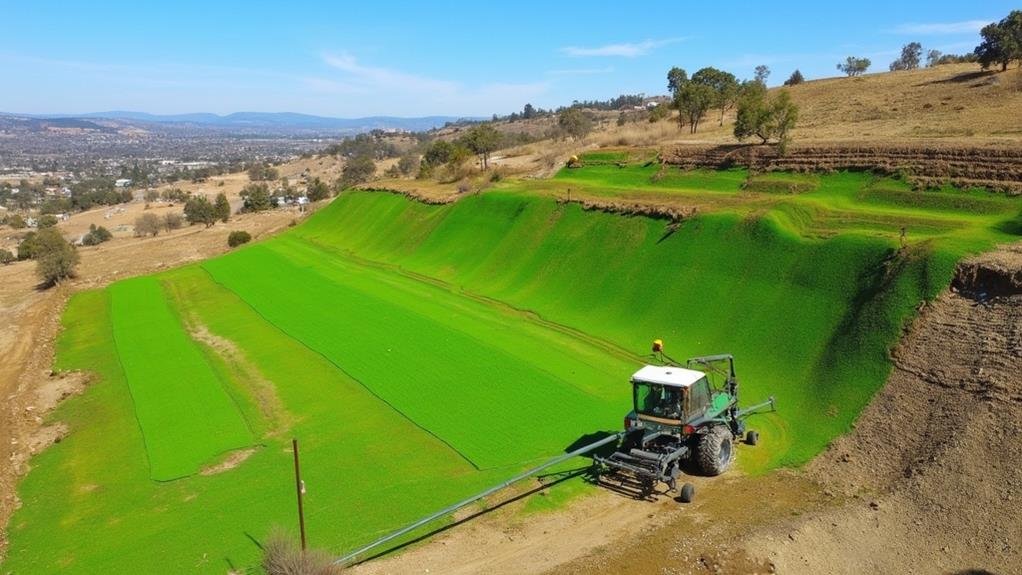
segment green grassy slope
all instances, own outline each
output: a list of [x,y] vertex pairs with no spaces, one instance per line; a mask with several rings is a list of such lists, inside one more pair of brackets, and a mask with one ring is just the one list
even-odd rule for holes
[[[508,476],[533,460],[558,452],[583,435],[617,428],[629,407],[627,376],[640,364],[652,338],[663,337],[673,357],[730,351],[736,355],[745,403],[776,395],[780,412],[753,419],[764,443],[741,451],[739,462],[750,473],[805,461],[849,426],[890,370],[887,351],[918,303],[944,289],[960,255],[1017,237],[1020,200],[973,191],[913,192],[899,182],[860,174],[757,176],[766,183],[743,187],[744,171],[656,174],[657,167],[617,167],[609,155],[604,164],[560,174],[548,182],[512,182],[449,206],[426,206],[393,194],[349,192],[290,233],[211,261],[74,297],[64,317],[56,368],[90,370],[98,377],[82,397],[66,402],[49,418],[69,423],[70,436],[40,455],[18,490],[24,503],[10,523],[10,555],[0,570],[18,573],[193,572],[246,571],[258,562],[258,542],[272,525],[295,525],[289,438],[302,438],[309,528],[313,544],[339,553]],[[258,446],[248,459],[224,473],[153,482],[146,453],[151,425],[169,429],[193,416],[191,403],[202,394],[215,394],[218,407],[198,425],[241,420]],[[675,227],[661,220],[584,211],[576,204],[557,203],[565,187],[625,198],[654,194],[715,207]],[[192,437],[175,447],[190,474],[226,448],[219,437]],[[139,382],[155,382],[161,407],[178,417],[142,417],[148,400],[134,393]],[[165,393],[195,382],[203,382],[201,390]]]
[[50,418],[69,423],[72,434],[33,460],[33,469],[18,488],[23,504],[10,523],[11,544],[3,573],[224,573],[233,569],[245,571],[258,563],[259,543],[273,524],[292,528],[296,525],[290,437],[301,437],[308,529],[314,545],[341,552],[506,477],[508,470],[477,471],[450,448],[397,413],[319,355],[266,322],[238,297],[215,283],[201,268],[192,267],[159,276],[176,309],[217,336],[233,342],[243,353],[233,359],[234,367],[254,376],[238,382],[255,409],[243,408],[255,428],[264,429],[259,449],[235,469],[216,475],[195,475],[167,483],[150,480],[145,447],[135,416],[135,407],[114,346],[108,291],[88,292],[74,296],[63,319],[65,328],[58,342],[58,369],[86,369],[98,375],[83,396],[63,404]]
[[110,288],[111,312],[118,357],[131,391],[137,417],[145,440],[152,479],[169,480],[193,474],[217,455],[251,445],[253,437],[244,419],[201,352],[173,315],[158,281],[152,277],[143,277],[118,283]]
[[[836,174],[819,178],[816,192],[785,197],[728,190],[701,192],[687,183],[673,191],[679,194],[727,193],[743,197],[744,207],[700,216],[671,229],[666,222],[593,212],[545,199],[530,186],[516,184],[445,207],[424,206],[390,194],[353,193],[342,198],[294,233],[309,242],[395,265],[540,314],[544,318],[613,340],[624,348],[642,351],[653,337],[664,337],[674,357],[729,351],[736,355],[747,401],[777,395],[782,413],[759,420],[768,437],[762,460],[748,464],[751,471],[805,461],[850,424],[889,371],[887,352],[916,305],[948,285],[955,261],[963,254],[1009,237],[996,231],[997,223],[1017,208],[1017,200],[980,192],[931,191],[922,206],[894,181],[879,182],[904,194],[888,198],[875,191],[877,180],[865,174]],[[614,180],[600,189],[609,194],[649,180],[648,168],[600,167],[569,171],[573,182],[600,187],[610,172]],[[965,201],[986,207],[972,213],[950,212]],[[907,223],[908,249],[898,250],[898,232]]]
[[300,242],[284,238],[264,246],[259,245],[203,265],[217,281],[236,293],[275,326],[326,357],[417,424],[435,434],[480,468],[506,466],[557,453],[588,430],[616,426],[627,398],[628,363],[587,350],[585,358],[552,341],[539,330],[519,329],[485,305],[400,276],[387,281],[383,272],[363,270]]

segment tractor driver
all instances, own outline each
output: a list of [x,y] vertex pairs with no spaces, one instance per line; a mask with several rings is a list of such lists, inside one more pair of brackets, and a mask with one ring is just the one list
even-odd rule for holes
[[653,414],[657,416],[675,419],[680,417],[679,407],[680,403],[680,389],[669,386],[656,386],[653,396],[655,402],[653,406]]

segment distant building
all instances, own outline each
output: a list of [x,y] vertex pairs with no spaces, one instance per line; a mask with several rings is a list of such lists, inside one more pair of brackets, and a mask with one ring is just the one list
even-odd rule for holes
[[132,185],[132,180],[125,178],[122,178],[115,180],[115,187],[121,188],[126,187]]

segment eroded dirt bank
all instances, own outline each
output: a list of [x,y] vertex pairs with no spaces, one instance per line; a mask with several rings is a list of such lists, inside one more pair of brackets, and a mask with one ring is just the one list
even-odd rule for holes
[[875,145],[859,145],[838,143],[794,144],[782,155],[776,146],[743,145],[739,144],[711,145],[702,144],[680,145],[664,150],[662,157],[667,163],[687,168],[725,168],[733,166],[744,166],[756,171],[779,171],[812,172],[836,170],[867,170],[892,174],[906,172],[921,185],[939,185],[947,181],[964,187],[979,186],[1022,194],[1022,148],[1012,145],[976,146],[956,146],[938,142],[930,143]]
[[997,573],[1022,573],[1022,285],[1007,289],[1022,270],[1022,248],[1015,247],[963,262],[953,290],[925,308],[894,353],[896,369],[887,384],[861,416],[853,433],[840,439],[808,467],[807,474],[836,491],[858,497],[853,504],[811,515],[806,519],[759,533],[745,541],[750,554],[770,559],[780,573],[957,573],[983,569]]

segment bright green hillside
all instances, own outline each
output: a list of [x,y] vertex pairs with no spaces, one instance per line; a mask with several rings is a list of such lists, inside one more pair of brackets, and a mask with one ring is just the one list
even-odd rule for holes
[[[289,438],[302,439],[310,536],[315,546],[341,552],[559,452],[581,436],[617,429],[629,402],[627,377],[641,362],[651,339],[661,336],[673,356],[734,352],[746,402],[776,395],[780,412],[756,419],[764,443],[741,451],[741,463],[750,473],[804,462],[847,428],[890,371],[887,352],[917,304],[943,290],[960,255],[1015,237],[1020,201],[978,191],[913,192],[899,182],[858,174],[757,176],[734,172],[659,173],[656,166],[619,167],[609,158],[542,182],[513,182],[447,206],[426,206],[393,194],[350,191],[290,233],[211,261],[75,296],[65,315],[57,368],[92,370],[98,378],[83,396],[67,402],[50,417],[70,423],[72,435],[37,457],[19,490],[24,503],[10,525],[11,548],[2,570],[23,573],[78,572],[217,573],[254,566],[260,541],[272,525],[294,525]],[[629,198],[663,197],[700,206],[702,214],[680,224],[590,211],[556,201],[568,187],[591,194]],[[253,453],[235,468],[217,474],[195,473],[222,461],[227,450],[255,445]],[[908,246],[898,249],[903,225]]]

